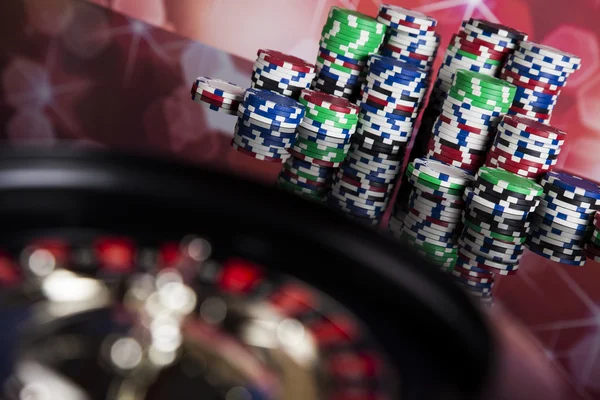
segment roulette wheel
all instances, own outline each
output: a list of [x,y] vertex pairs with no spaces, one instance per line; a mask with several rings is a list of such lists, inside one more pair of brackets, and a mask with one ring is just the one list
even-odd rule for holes
[[0,155],[0,286],[0,320],[5,328],[2,334],[2,399],[302,399],[388,399],[479,398],[496,378],[498,353],[492,327],[476,307],[451,279],[387,236],[328,213],[326,209],[277,190],[220,173],[169,160],[108,153],[65,149],[48,151],[28,150],[4,152]]

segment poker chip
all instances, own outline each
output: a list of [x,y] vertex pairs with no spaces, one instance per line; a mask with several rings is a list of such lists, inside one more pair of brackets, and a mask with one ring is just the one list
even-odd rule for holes
[[198,77],[192,85],[191,92],[192,100],[197,103],[202,105],[209,109],[231,115],[235,115],[239,106],[243,99],[244,89],[232,83],[217,79],[205,77]]
[[510,110],[510,114],[523,116],[534,119],[540,122],[549,123],[553,111],[557,103],[560,92],[566,85],[569,76],[581,67],[581,58],[547,46],[527,41],[521,41],[519,49],[509,56],[501,72],[500,77],[516,85],[519,89],[515,96],[513,105]]
[[268,90],[297,99],[300,93],[304,89],[309,88],[316,75],[315,70],[315,66],[297,57],[273,50],[265,49],[259,49],[257,53],[257,58],[253,66],[253,73],[251,79],[251,87],[258,89]]

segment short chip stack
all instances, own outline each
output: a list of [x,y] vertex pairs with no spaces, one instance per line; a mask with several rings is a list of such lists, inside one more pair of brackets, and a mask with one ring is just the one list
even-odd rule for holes
[[299,101],[305,108],[305,114],[297,129],[297,136],[296,141],[289,151],[292,156],[284,166],[278,178],[278,186],[307,198],[317,201],[322,201],[326,196],[331,186],[331,179],[335,168],[339,166],[345,158],[350,144],[350,140],[356,129],[358,118],[358,107],[343,98],[307,89],[301,93]]
[[313,83],[313,89],[349,99],[360,88],[360,78],[369,55],[378,52],[385,36],[386,26],[373,18],[355,11],[332,7],[322,32],[317,60],[317,76]]
[[600,187],[594,183],[579,177],[562,172],[553,172],[547,173],[541,180],[544,191],[544,196],[532,219],[532,228],[526,244],[532,252],[556,262],[576,266],[584,266],[586,259],[586,255],[583,248],[588,235],[593,228],[592,222],[595,212],[600,209]]
[[433,127],[433,134],[428,145],[428,157],[474,172],[484,163],[487,150],[495,132],[495,127],[510,107],[515,93],[515,87],[502,80],[479,73],[465,70],[458,70],[455,75],[453,82],[442,105],[441,113]]
[[492,146],[487,155],[486,165],[495,168],[500,168],[531,179],[537,179],[552,169],[557,162],[560,151],[566,137],[566,133],[556,128],[525,117],[510,115],[505,115],[497,128],[497,133]]
[[437,20],[422,13],[410,10],[397,6],[386,4],[381,4],[377,20],[384,24],[388,27],[384,44],[380,54],[385,56],[395,58],[414,65],[427,71],[431,69],[436,56],[440,40],[439,35],[435,33],[435,28],[437,24]]
[[310,87],[315,76],[315,66],[297,57],[273,50],[260,49],[257,53],[258,57],[254,64],[251,87],[273,91],[292,98],[297,99],[301,91]]
[[244,93],[243,103],[238,106],[238,121],[236,125],[232,145],[237,150],[260,160],[283,163],[289,156],[288,149],[294,144],[296,136],[296,129],[304,117],[304,106],[291,98],[267,90],[249,89]]
[[408,208],[402,226],[398,225],[394,220],[390,220],[390,229],[393,235],[407,241],[415,247],[418,253],[434,264],[445,270],[451,270],[455,265],[457,254],[457,240],[458,229],[461,223],[461,217],[464,206],[463,192],[472,182],[473,176],[467,172],[460,169],[435,160],[425,159],[417,159],[408,165],[406,172],[409,183],[413,186],[408,202]]
[[518,86],[518,90],[509,114],[521,115],[548,124],[562,88],[566,86],[568,77],[581,67],[581,60],[578,56],[560,51],[551,47],[523,40],[517,50],[508,59],[501,72],[500,77]]
[[593,224],[594,228],[585,245],[584,246],[586,257],[596,262],[600,262],[600,213],[596,212],[594,216]]
[[463,215],[464,227],[459,239],[458,260],[453,274],[455,278],[470,294],[483,299],[491,299],[494,280],[494,274],[506,275],[515,274],[519,267],[519,262],[524,251],[524,244],[529,226],[528,217],[536,208],[543,191],[542,187],[535,182],[503,170],[483,167],[477,173],[473,188],[468,188],[465,192],[466,207]]
[[406,146],[412,134],[413,126],[417,116],[420,103],[427,89],[427,73],[412,65],[393,58],[373,54],[369,59],[366,81],[360,92],[360,112],[357,130],[352,139],[352,146],[343,165],[337,173],[332,192],[329,198],[331,204],[368,224],[376,224],[385,211],[394,182],[402,167]]
[[191,89],[192,100],[212,110],[231,115],[236,115],[244,94],[244,89],[232,83],[218,79],[214,79],[206,77],[198,77],[194,82]]

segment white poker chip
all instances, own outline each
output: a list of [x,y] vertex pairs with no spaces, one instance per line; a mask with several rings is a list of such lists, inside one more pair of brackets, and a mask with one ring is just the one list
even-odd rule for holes
[[233,83],[228,82],[223,80],[205,77],[198,77],[196,80],[196,85],[203,90],[207,91],[219,96],[236,100],[242,102],[245,90],[245,89]]

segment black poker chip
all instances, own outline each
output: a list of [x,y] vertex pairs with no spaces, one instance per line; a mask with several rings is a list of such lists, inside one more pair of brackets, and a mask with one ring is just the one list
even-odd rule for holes
[[523,238],[527,236],[526,229],[522,226],[508,229],[504,229],[502,224],[492,220],[490,221],[483,220],[477,217],[474,217],[467,213],[464,214],[465,219],[474,224],[482,228],[502,235],[509,236],[517,238]]
[[[530,202],[512,203],[511,201],[510,205],[503,204],[503,207],[513,209],[519,211],[529,212],[533,206],[535,202]],[[480,197],[491,202],[498,203],[501,199],[489,194],[488,192],[482,191],[477,191],[475,194]]]
[[379,158],[391,161],[396,161],[401,162],[404,157],[404,152],[400,152],[396,154],[392,154],[362,147],[360,143],[357,143],[353,141],[351,146],[350,151],[354,151],[355,150],[364,153],[373,157]]
[[530,250],[547,254],[551,256],[559,258],[563,260],[575,261],[579,261],[585,258],[585,253],[583,250],[577,251],[573,254],[567,254],[563,252],[554,250],[550,247],[545,244],[542,246],[532,242],[530,239],[527,239],[525,243]]
[[385,138],[381,136],[371,133],[367,131],[361,131],[361,133],[355,133],[352,138],[357,138],[364,141],[364,137],[372,141],[386,145],[396,146],[397,147],[406,146],[407,141],[399,141],[391,139]]
[[498,197],[502,199],[509,197],[517,198],[525,200],[530,196],[509,190],[510,189],[503,189],[496,185],[487,181],[482,179],[477,179],[477,185],[481,186],[485,186],[488,192],[488,193],[492,193],[497,194]]
[[543,114],[552,114],[553,110],[535,106],[533,106],[530,104],[522,103],[518,101],[513,101],[513,106],[523,109],[526,109],[533,112]]
[[375,150],[386,153],[393,154],[401,151],[405,148],[402,145],[388,144],[377,141],[361,135],[355,135],[352,140],[354,144],[358,144],[361,148]]
[[578,206],[582,204],[589,205],[591,209],[600,209],[600,200],[595,199],[574,193],[567,189],[562,188],[547,182],[543,185],[545,193],[552,192],[558,196],[555,197],[559,200]]
[[[492,239],[486,238],[482,246],[489,250],[500,253],[509,254],[517,254],[520,252],[522,253],[523,246],[511,244],[510,246],[501,246],[493,244],[497,242]],[[470,241],[476,243],[481,243],[481,239],[474,236],[467,231],[468,228],[465,228],[461,235]]]
[[473,207],[469,207],[465,212],[465,214],[470,216],[481,222],[485,222],[485,223],[502,225],[516,229],[525,230],[525,221],[518,220],[506,218],[504,218],[501,216],[492,216],[485,212]]
[[486,154],[486,151],[484,150],[470,149],[466,149],[466,147],[459,144],[444,139],[438,136],[435,140],[439,142],[441,144],[447,147],[449,147],[460,151],[464,153],[472,154],[477,155],[482,155]]
[[[517,146],[516,151],[533,156],[544,159],[554,159],[558,158],[558,154],[549,154],[533,150],[526,147]],[[496,142],[502,145],[508,147],[515,145],[510,142],[505,140],[500,137],[496,137]]]
[[376,85],[371,85],[367,87],[369,91],[375,91],[379,93],[383,94],[387,96],[393,97],[396,99],[408,102],[416,103],[420,101],[419,97],[414,97],[406,95],[399,95],[390,90],[385,89],[380,86]]

